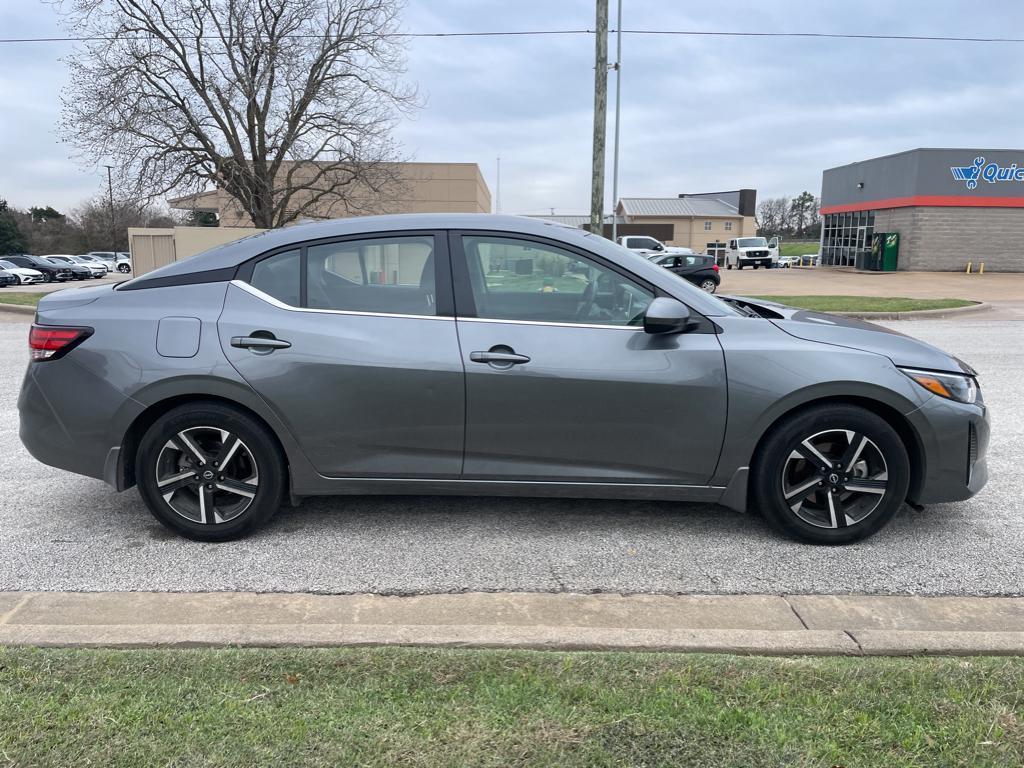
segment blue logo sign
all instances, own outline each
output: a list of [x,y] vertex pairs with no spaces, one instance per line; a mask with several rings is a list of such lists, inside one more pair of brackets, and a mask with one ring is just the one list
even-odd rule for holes
[[977,157],[971,166],[950,168],[954,179],[965,182],[967,189],[972,190],[977,187],[978,181],[982,179],[989,183],[1008,182],[1024,182],[1024,167],[1020,167],[1015,163],[1005,166],[1001,166],[997,163],[993,162],[986,163],[984,157]]

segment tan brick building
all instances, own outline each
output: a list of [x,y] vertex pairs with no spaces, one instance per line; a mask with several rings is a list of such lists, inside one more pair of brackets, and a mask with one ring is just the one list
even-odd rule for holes
[[[439,212],[486,213],[491,212],[491,194],[478,165],[474,163],[429,163],[411,162],[392,164],[400,181],[384,199],[367,189],[353,191],[356,211],[351,211],[336,203],[324,201],[310,213],[304,214],[303,218],[342,218],[347,216],[377,213],[435,213]],[[233,197],[218,189],[169,200],[170,207],[180,210],[217,213],[221,227],[253,227],[253,222]],[[316,173],[312,167],[306,174]]]
[[667,224],[672,226],[673,235],[667,244],[690,248],[695,251],[717,256],[723,254],[728,241],[733,238],[756,235],[755,215],[756,195],[755,190],[736,190],[729,192],[686,194],[673,198],[621,198],[616,207],[616,212],[622,222],[629,224]]

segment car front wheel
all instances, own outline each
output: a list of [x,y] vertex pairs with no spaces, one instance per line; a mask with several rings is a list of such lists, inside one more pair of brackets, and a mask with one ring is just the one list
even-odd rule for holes
[[772,429],[760,448],[752,466],[751,505],[761,510],[771,525],[790,537],[813,543],[840,544],[861,540],[877,532],[894,516],[906,498],[910,475],[909,460],[905,446],[896,431],[882,418],[864,408],[846,405],[824,405],[810,408],[789,417]]
[[136,477],[140,492],[149,510],[162,524],[188,538],[204,541],[223,541],[244,536],[265,523],[280,507],[285,485],[285,466],[277,443],[265,427],[243,411],[217,403],[193,403],[173,409],[158,419],[145,433],[136,456]]

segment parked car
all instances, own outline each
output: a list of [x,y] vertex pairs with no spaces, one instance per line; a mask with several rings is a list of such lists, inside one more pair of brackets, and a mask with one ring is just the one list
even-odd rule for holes
[[130,257],[128,253],[120,252],[98,251],[92,251],[85,255],[102,261],[109,267],[110,271],[117,271],[123,273],[129,273],[132,271]]
[[115,270],[114,267],[100,259],[87,254],[83,254],[74,257],[75,261],[80,264],[92,268],[98,268],[102,269],[102,274],[97,276],[103,277]]
[[31,358],[19,399],[21,440],[45,464],[103,480],[119,491],[135,486],[158,521],[189,538],[214,541],[243,536],[266,522],[286,499],[332,494],[444,494],[665,499],[716,502],[737,510],[755,509],[784,533],[811,542],[838,543],[861,539],[881,529],[905,502],[927,504],[967,499],[986,484],[989,417],[973,368],[936,348],[870,323],[739,297],[720,299],[602,237],[535,219],[474,214],[424,214],[349,218],[277,229],[221,246],[125,282],[54,292],[41,299],[29,337]]
[[668,254],[681,255],[694,254],[693,249],[677,246],[669,246],[652,237],[635,235],[625,235],[618,238],[618,243],[624,247],[639,254],[649,257]]
[[788,255],[786,256],[780,256],[777,265],[778,268],[790,268],[799,265],[801,260],[801,256],[794,256]]
[[13,273],[0,267],[0,288],[6,287],[9,285],[15,285],[19,284],[19,278]]
[[44,278],[43,273],[35,269],[21,267],[9,260],[10,257],[0,259],[0,268],[17,278],[18,284],[24,285],[44,282]]
[[71,273],[74,280],[85,280],[93,277],[93,270],[74,261],[74,257],[70,255],[60,254],[54,254],[41,257],[51,262],[65,266]]
[[682,256],[676,255],[665,255],[650,259],[654,263],[663,267],[684,278],[708,293],[714,293],[721,281],[719,269],[712,256],[694,254]]
[[73,272],[68,265],[57,262],[51,262],[41,256],[22,255],[8,256],[4,258],[16,266],[40,272],[42,278],[41,282],[49,283],[55,281],[62,282],[73,279]]

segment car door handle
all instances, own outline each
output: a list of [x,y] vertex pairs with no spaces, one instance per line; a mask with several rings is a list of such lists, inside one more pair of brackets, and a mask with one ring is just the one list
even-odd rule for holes
[[236,336],[231,338],[231,346],[238,348],[250,348],[265,349],[269,350],[287,348],[291,346],[290,342],[271,337],[253,336]]
[[530,363],[530,357],[512,352],[485,351],[475,351],[470,353],[470,360],[473,362],[493,364],[504,366],[510,366],[518,364]]

